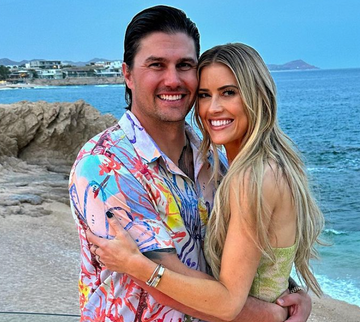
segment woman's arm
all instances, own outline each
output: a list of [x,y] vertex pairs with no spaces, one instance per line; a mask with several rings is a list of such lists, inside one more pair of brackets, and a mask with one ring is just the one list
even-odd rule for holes
[[[242,207],[240,208],[237,202],[238,189],[233,189],[230,196],[230,202],[231,216],[222,258],[222,266],[219,281],[211,280],[190,276],[185,276],[167,268],[164,273],[157,289],[177,301],[198,311],[226,320],[232,320],[239,314],[247,299],[249,291],[262,254],[256,245],[255,223],[245,194],[240,195]],[[141,254],[129,235],[124,231],[120,231],[116,237],[120,239],[112,243],[113,252],[109,249],[101,249],[102,253],[96,252],[101,256],[101,260],[109,269],[124,272],[144,282],[148,280],[158,265]]]

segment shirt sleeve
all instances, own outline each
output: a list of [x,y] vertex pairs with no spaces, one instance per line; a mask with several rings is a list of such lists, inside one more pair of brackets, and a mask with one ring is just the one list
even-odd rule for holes
[[90,155],[85,156],[76,163],[72,171],[69,188],[71,205],[75,219],[79,225],[86,226],[90,228],[92,232],[99,236],[106,238],[113,238],[113,233],[107,221],[106,212],[111,211],[136,242],[141,252],[146,252],[159,249],[170,248],[175,248],[173,241],[145,188],[140,183],[121,162],[117,161],[105,155]]

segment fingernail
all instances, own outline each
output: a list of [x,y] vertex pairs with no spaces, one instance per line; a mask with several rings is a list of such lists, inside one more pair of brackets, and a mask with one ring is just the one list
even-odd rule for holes
[[277,301],[279,305],[283,305],[284,304],[284,300],[282,299],[278,299]]
[[111,211],[107,211],[106,214],[106,215],[110,220],[114,215]]

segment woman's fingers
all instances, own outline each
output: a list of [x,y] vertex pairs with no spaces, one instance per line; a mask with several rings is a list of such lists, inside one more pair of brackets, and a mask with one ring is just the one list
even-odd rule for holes
[[99,237],[93,234],[90,230],[91,229],[87,229],[86,232],[86,236],[88,241],[93,244],[98,245],[99,245],[100,242],[101,244],[102,239]]
[[89,230],[86,231],[86,235],[90,245],[90,252],[94,255],[94,259],[102,266],[105,266],[109,269],[121,273],[126,272],[129,267],[129,261],[133,255],[134,256],[141,254],[137,245],[128,232],[124,229],[115,215],[111,211],[107,211],[106,214],[108,222],[114,233],[115,237],[114,239],[99,238]]
[[106,215],[108,219],[109,224],[113,229],[115,233],[116,237],[118,235],[123,235],[125,232],[125,230],[121,225],[114,215],[111,211],[107,211],[106,214]]

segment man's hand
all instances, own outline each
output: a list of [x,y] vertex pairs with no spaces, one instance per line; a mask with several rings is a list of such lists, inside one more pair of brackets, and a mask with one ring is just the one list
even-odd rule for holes
[[306,322],[310,315],[312,307],[312,303],[311,298],[307,293],[303,291],[298,292],[293,294],[287,294],[282,296],[278,299],[276,303],[280,305],[285,307],[285,306],[289,307],[289,318],[285,321],[292,322]]
[[281,322],[285,321],[288,316],[288,308],[272,303],[263,301],[250,296],[249,296],[246,303],[244,307],[240,313],[232,322],[252,322],[256,321],[269,322]]

